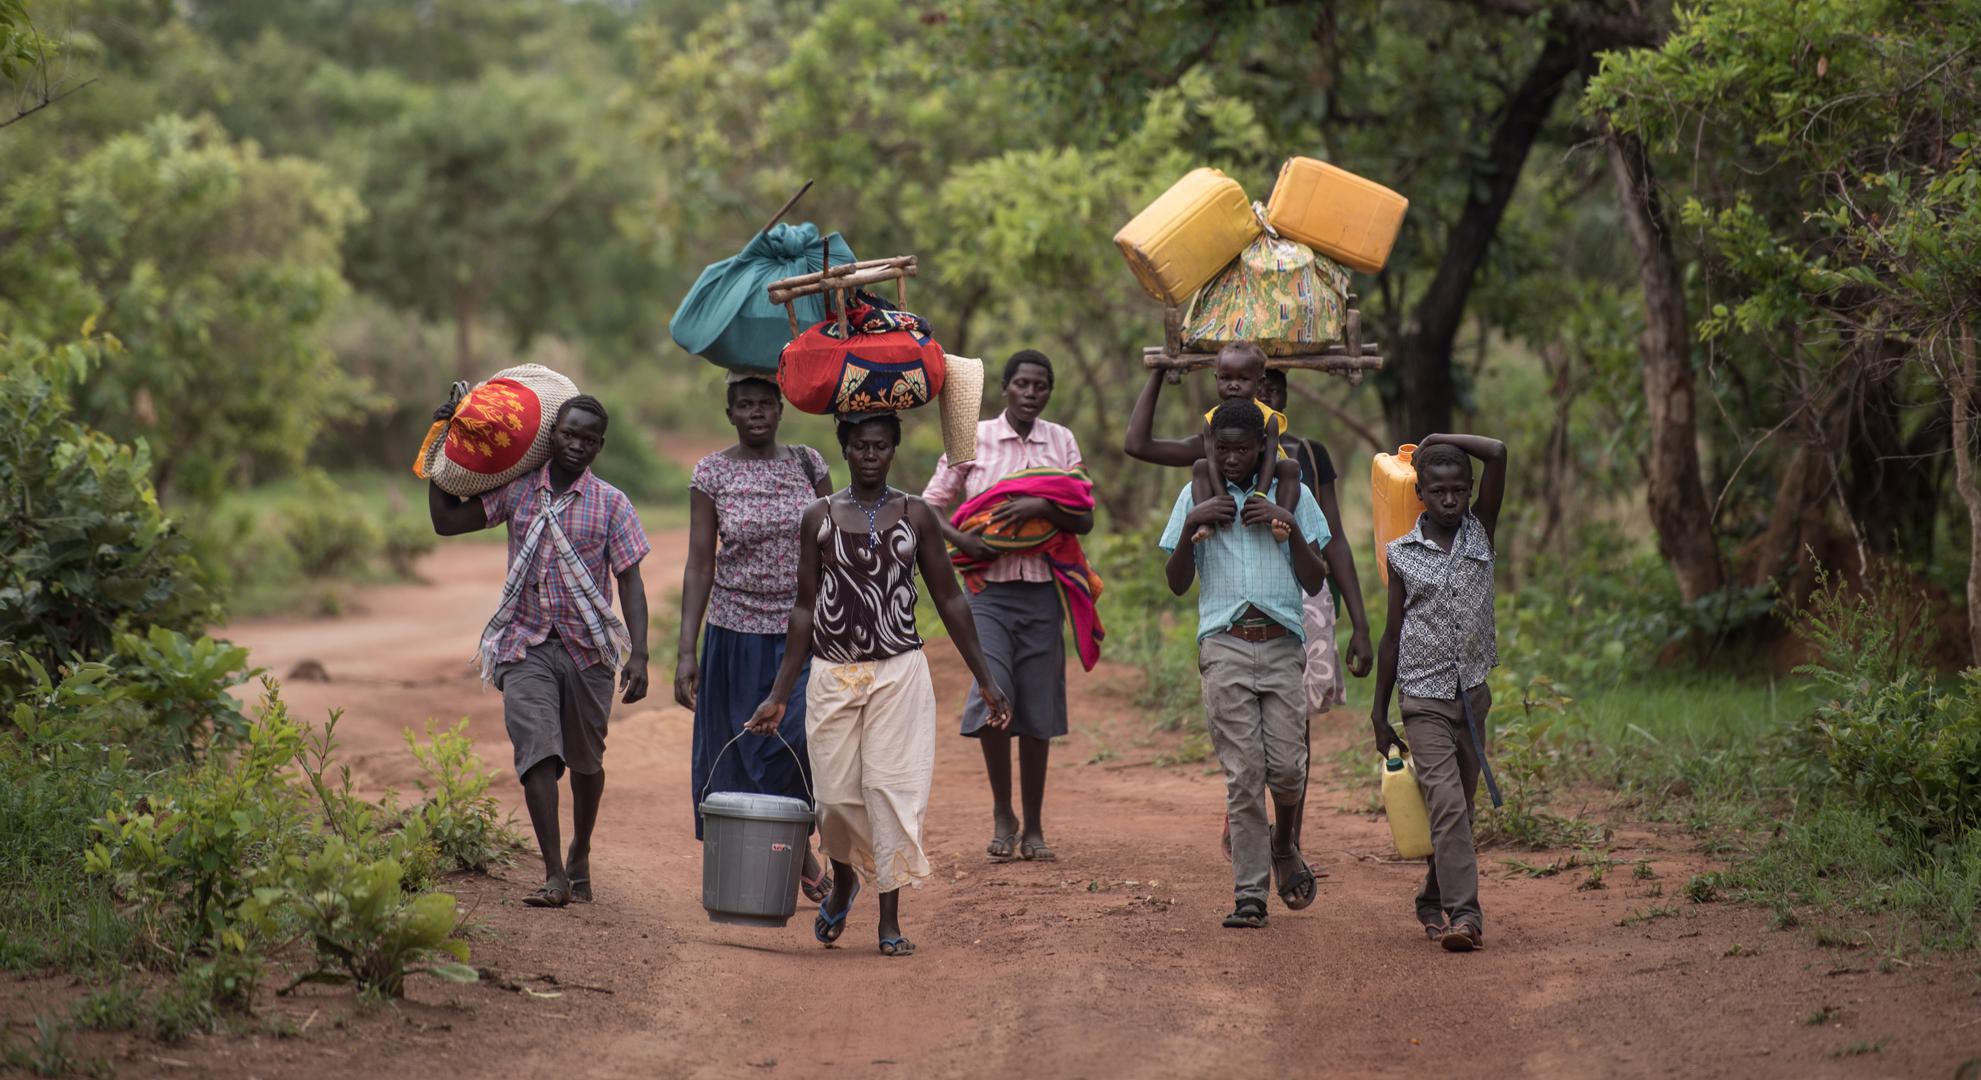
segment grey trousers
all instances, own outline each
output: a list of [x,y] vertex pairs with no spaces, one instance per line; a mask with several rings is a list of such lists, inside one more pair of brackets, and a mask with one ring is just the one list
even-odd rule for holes
[[[1483,931],[1478,891],[1478,869],[1472,829],[1474,799],[1480,773],[1480,759],[1469,736],[1459,700],[1401,696],[1401,718],[1429,815],[1433,847],[1425,882],[1415,902],[1420,922],[1435,923],[1447,915],[1453,924],[1466,920]],[[1483,737],[1492,702],[1489,688],[1483,683],[1465,692]]]
[[503,695],[505,725],[514,749],[515,769],[519,779],[544,760],[556,760],[559,780],[566,769],[591,776],[601,770],[616,675],[610,666],[599,662],[581,670],[555,633],[542,643],[529,647],[521,659],[497,666],[493,682]]
[[1202,697],[1211,741],[1226,778],[1235,898],[1267,900],[1271,883],[1271,837],[1266,805],[1268,792],[1276,805],[1298,805],[1304,797],[1309,765],[1307,701],[1303,680],[1304,658],[1301,640],[1293,634],[1256,644],[1221,632],[1199,642]]

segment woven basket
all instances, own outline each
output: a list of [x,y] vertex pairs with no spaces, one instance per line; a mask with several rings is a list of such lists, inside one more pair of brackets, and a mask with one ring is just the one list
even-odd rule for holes
[[414,475],[430,480],[445,492],[464,499],[496,489],[540,467],[548,457],[550,439],[558,409],[580,391],[570,378],[541,364],[524,364],[501,370],[468,393],[457,405],[452,419],[432,425],[413,466]]
[[981,409],[985,379],[985,366],[981,359],[950,355],[946,359],[945,383],[938,400],[945,451],[951,465],[975,460],[977,453],[977,425]]

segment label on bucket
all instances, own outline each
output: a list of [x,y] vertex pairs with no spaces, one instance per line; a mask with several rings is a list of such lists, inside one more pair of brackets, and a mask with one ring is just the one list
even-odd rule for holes
[[780,842],[774,842],[769,846],[773,852],[782,853],[788,852],[792,850],[790,845]]

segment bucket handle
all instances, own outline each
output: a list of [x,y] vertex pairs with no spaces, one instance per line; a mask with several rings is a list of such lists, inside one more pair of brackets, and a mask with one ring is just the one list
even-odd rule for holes
[[[773,732],[800,767],[800,779],[807,793],[809,803],[814,814],[817,812],[817,803],[805,771],[804,762],[779,731]],[[710,778],[706,781],[697,801],[697,805],[706,799],[713,782],[714,766],[731,747],[748,733],[746,728],[731,738],[710,762]]]

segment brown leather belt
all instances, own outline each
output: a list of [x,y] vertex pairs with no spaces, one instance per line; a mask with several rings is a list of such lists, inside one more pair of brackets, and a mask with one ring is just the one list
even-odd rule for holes
[[1257,643],[1274,640],[1288,635],[1290,631],[1284,626],[1276,622],[1265,625],[1249,626],[1235,624],[1227,628],[1225,632],[1246,642]]

